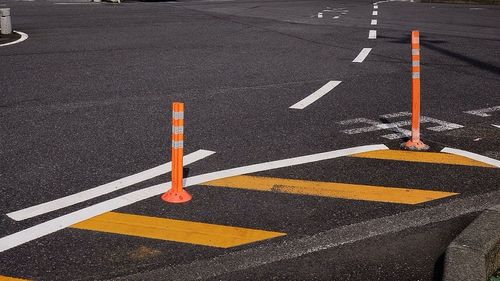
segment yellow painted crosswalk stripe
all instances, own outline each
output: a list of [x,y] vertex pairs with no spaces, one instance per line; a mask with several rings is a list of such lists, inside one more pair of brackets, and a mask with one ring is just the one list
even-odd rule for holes
[[482,167],[495,168],[494,166],[481,162],[457,155],[450,154],[446,153],[426,152],[420,152],[400,150],[376,150],[378,151],[373,151],[351,155],[351,157],[366,158],[389,160],[401,161],[414,162],[429,163],[442,164],[457,165],[472,166]]
[[0,281],[28,281],[28,279],[23,279],[11,277],[0,275]]
[[286,235],[285,233],[275,232],[253,229],[204,223],[136,215],[113,212],[109,212],[70,226],[73,228],[118,234],[141,237],[164,240],[222,248],[228,248],[281,236]]
[[311,181],[276,178],[249,176],[237,176],[213,181],[202,184],[208,186],[221,187],[263,191],[278,192],[294,194],[328,197],[359,200],[407,204],[416,204],[451,196],[458,194],[456,193],[428,190],[401,188],[353,184]]

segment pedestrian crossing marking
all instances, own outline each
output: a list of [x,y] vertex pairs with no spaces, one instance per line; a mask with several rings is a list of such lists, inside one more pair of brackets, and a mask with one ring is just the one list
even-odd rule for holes
[[412,205],[456,195],[459,193],[417,189],[366,185],[329,182],[310,181],[302,180],[249,176],[236,176],[204,183],[202,185],[207,186],[231,188],[292,194],[317,196],[346,199],[370,201],[393,203],[406,204]]
[[428,163],[441,164],[456,165],[471,166],[482,167],[495,168],[494,166],[481,162],[470,159],[462,156],[445,153],[427,152],[420,152],[400,150],[376,150],[378,151],[373,151],[355,154],[354,154],[349,157],[365,158],[400,161],[415,162]]
[[285,233],[238,227],[179,220],[146,216],[112,212],[108,212],[85,221],[72,225],[73,228],[133,236],[200,245],[222,248],[228,248],[268,239],[286,235]]

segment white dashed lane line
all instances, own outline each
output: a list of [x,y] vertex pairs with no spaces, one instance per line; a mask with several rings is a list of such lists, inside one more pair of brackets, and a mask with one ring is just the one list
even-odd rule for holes
[[378,11],[373,11],[372,15],[375,16],[379,15],[378,14]]
[[375,30],[370,30],[369,33],[368,39],[376,39],[377,37],[377,31]]
[[340,81],[330,81],[313,93],[302,100],[291,106],[288,108],[295,109],[303,109],[313,103],[320,98],[325,95],[332,90],[342,82]]
[[377,25],[378,23],[379,22],[375,19],[372,19],[371,21],[371,25]]
[[352,62],[361,63],[363,62],[368,55],[372,49],[370,48],[363,48],[358,55]]

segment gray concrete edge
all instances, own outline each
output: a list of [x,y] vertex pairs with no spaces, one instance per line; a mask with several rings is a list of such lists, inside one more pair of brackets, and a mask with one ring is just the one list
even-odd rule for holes
[[[225,274],[257,267],[268,264],[296,258],[305,255],[364,240],[373,237],[380,236],[430,224],[449,220],[467,214],[488,210],[494,206],[500,206],[500,189],[492,192],[464,198],[459,197],[435,206],[421,208],[371,220],[335,228],[313,235],[288,239],[275,243],[266,244],[221,255],[203,260],[197,260],[184,264],[173,265],[150,271],[137,273],[108,279],[115,281],[154,280],[164,280],[166,275],[171,280],[198,280],[212,278]],[[468,279],[454,279],[458,280],[470,280]]]
[[445,254],[444,274],[443,281],[459,280],[480,281],[488,280],[493,273],[500,268],[500,204],[483,211],[459,236],[458,235],[448,247]]

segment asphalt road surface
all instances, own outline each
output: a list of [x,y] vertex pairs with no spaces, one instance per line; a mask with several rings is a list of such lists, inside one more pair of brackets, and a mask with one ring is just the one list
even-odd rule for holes
[[[0,48],[0,276],[33,280],[441,280],[444,249],[481,210],[500,202],[499,174],[500,144],[500,6],[433,4],[394,1],[218,0],[155,2],[94,3],[75,0],[0,1],[0,7],[11,7],[13,28],[28,35],[28,40]],[[163,202],[159,195],[171,177],[167,165],[149,173],[104,185],[170,161],[171,103],[176,101],[185,103],[184,151],[191,163],[185,167],[186,189],[194,198],[184,205]],[[411,59],[410,31],[420,30],[422,98],[422,138],[431,151],[419,153],[402,151],[398,146],[409,137],[411,102]],[[482,155],[481,161],[440,151],[446,147]],[[39,209],[25,209],[48,202]]]

